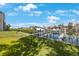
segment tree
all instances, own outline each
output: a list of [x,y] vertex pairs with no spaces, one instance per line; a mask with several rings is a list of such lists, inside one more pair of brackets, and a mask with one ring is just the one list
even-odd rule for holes
[[6,30],[9,31],[11,26],[12,25],[8,24],[6,26]]
[[67,33],[68,35],[72,35],[76,33],[74,32],[76,32],[74,27],[73,24],[74,23],[70,23],[68,24]]
[[63,24],[59,24],[58,27],[63,27],[65,25]]

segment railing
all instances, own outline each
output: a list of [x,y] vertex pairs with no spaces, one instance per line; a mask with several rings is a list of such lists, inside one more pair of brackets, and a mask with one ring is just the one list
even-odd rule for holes
[[58,35],[56,34],[51,34],[39,33],[35,33],[34,35],[39,37],[48,38],[53,39],[51,40],[61,41],[67,44],[71,44],[79,46],[79,38],[75,37],[64,37],[66,38],[61,37],[63,38],[59,37],[59,33]]

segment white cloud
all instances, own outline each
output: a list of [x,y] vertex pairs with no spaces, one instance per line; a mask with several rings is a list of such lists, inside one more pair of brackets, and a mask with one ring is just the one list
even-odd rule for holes
[[19,7],[14,9],[16,11],[21,10],[23,6],[20,5]]
[[26,14],[26,15],[31,16],[40,16],[42,13],[42,11],[29,11],[31,12]]
[[76,23],[76,19],[71,19],[71,22],[73,23],[73,27]]
[[27,15],[30,16],[40,16],[42,13],[42,11],[32,11],[33,9],[37,9],[38,7],[34,4],[27,4],[24,6],[21,5],[14,9],[16,11],[20,10],[27,11],[28,11]]
[[16,24],[11,24],[12,28],[15,28],[26,27],[26,24],[24,23],[16,23],[18,24],[14,23]]
[[25,6],[21,6],[21,5],[13,10],[17,11],[20,10],[26,11],[29,11],[33,9],[37,9],[38,7],[34,4],[26,4]]
[[33,16],[32,12],[31,14],[28,14],[28,16]]
[[33,9],[36,9],[38,7],[36,5],[32,4],[28,4],[25,6],[23,6],[23,10],[25,10],[29,11]]
[[72,19],[68,20],[68,23],[71,22],[73,23],[73,27],[77,22],[75,18]]
[[38,23],[17,23],[15,24],[11,24],[13,28],[17,28],[24,27],[35,26],[44,26],[42,24]]
[[48,16],[48,21],[50,22],[57,23],[55,22],[61,18],[54,16]]
[[7,4],[5,3],[0,3],[0,6],[5,6]]
[[68,11],[64,10],[57,10],[54,12],[59,13],[64,13]]
[[71,22],[75,22],[77,20],[75,19],[71,19]]
[[79,15],[79,10],[70,10],[71,12],[76,14]]
[[36,16],[40,16],[42,13],[42,11],[35,11],[32,13]]
[[16,28],[25,27],[34,26],[38,26],[43,27],[43,26],[47,27],[53,25],[50,23],[40,23],[33,22],[29,23],[19,23],[11,24],[12,28]]
[[79,10],[74,10],[76,9],[72,10],[71,9],[69,10],[56,10],[55,13],[60,15],[63,16],[70,16],[79,15]]
[[[79,15],[79,10],[74,10],[76,9],[72,10],[57,10],[54,12],[63,16],[64,15],[69,14],[69,16],[76,15],[74,14]],[[72,15],[72,13],[73,13],[73,14]]]
[[5,6],[7,4],[5,3],[0,3],[0,8]]
[[9,16],[14,16],[18,14],[14,12],[13,12],[9,13],[6,14]]
[[61,15],[61,16],[65,16],[67,12],[70,12],[67,10],[56,10],[55,13]]

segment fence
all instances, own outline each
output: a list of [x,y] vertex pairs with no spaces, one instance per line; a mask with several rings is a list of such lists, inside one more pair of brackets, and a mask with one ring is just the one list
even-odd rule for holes
[[50,39],[58,41],[62,41],[67,44],[73,44],[79,46],[79,38],[75,37],[64,37],[66,38],[62,37],[59,37],[59,34],[50,34],[40,33],[36,33],[33,35],[40,37],[46,38],[50,38]]

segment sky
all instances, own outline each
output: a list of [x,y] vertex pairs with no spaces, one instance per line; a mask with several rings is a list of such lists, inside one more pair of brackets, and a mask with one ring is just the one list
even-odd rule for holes
[[0,3],[0,11],[1,11],[5,13],[5,20],[6,24],[11,24],[12,27],[26,27],[34,25],[37,26],[51,26],[61,24],[67,25],[69,22],[73,22],[74,23],[79,22],[79,4],[77,3],[34,3],[36,4],[32,3]]

